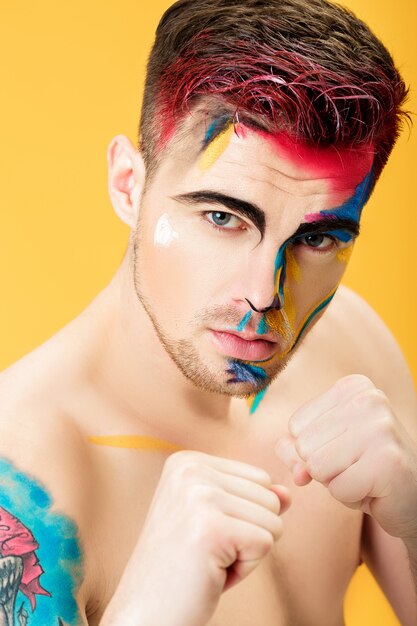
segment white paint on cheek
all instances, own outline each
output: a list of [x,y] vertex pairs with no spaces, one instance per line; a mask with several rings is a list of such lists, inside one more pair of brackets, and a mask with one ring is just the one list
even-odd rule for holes
[[167,247],[171,245],[175,239],[178,239],[178,234],[173,229],[169,220],[169,216],[167,214],[163,214],[159,219],[155,229],[154,238],[154,244],[158,246]]

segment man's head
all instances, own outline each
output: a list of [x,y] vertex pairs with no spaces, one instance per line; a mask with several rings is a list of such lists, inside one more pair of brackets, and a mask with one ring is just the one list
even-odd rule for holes
[[[169,355],[187,377],[202,388],[232,395],[251,395],[264,389],[283,367],[333,298],[359,231],[360,215],[398,135],[406,90],[387,51],[363,23],[345,10],[321,0],[179,0],[163,16],[149,63],[141,125],[140,154],[120,148],[113,167],[115,185],[129,193],[133,208],[142,192],[138,219],[131,238],[136,293]],[[130,178],[124,165],[131,157],[134,163]]]
[[315,145],[343,148],[372,142],[375,147],[374,176],[378,177],[397,138],[406,89],[387,50],[366,25],[346,9],[322,0],[179,0],[170,7],[160,21],[149,60],[140,128],[140,144],[149,173],[154,169],[164,148],[168,146],[189,112],[201,98],[215,97],[207,114],[207,124],[219,117],[222,109],[232,115],[248,116],[263,129],[285,130],[292,135]]

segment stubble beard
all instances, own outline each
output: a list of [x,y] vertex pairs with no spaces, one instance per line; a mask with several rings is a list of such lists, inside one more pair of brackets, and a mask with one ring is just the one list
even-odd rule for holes
[[[215,373],[204,363],[192,342],[186,339],[173,340],[165,333],[158,321],[157,316],[144,292],[140,280],[137,251],[138,241],[136,238],[133,248],[133,278],[135,291],[138,299],[151,322],[157,336],[167,354],[185,377],[201,390],[233,397],[246,398],[265,390],[270,384],[287,366],[289,359],[277,360],[273,367],[267,371],[268,377],[251,382],[229,382],[233,375],[227,373],[228,367],[227,362],[220,375]],[[201,319],[203,322],[204,315]]]

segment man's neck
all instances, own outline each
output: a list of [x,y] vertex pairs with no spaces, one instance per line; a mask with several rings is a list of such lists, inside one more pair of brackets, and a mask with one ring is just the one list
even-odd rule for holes
[[[184,445],[189,445],[189,433],[203,432],[207,434],[230,429],[235,422],[231,409],[237,405],[228,397],[201,390],[185,378],[166,352],[159,339],[150,320],[136,296],[128,256],[126,256],[111,282],[97,297],[78,320],[82,324],[89,337],[86,357],[90,372],[89,378],[94,389],[105,403],[114,407],[115,421],[111,424],[102,423],[103,434],[107,434],[106,427],[113,435],[118,424],[130,434],[143,432]],[[238,403],[240,413],[244,401]]]

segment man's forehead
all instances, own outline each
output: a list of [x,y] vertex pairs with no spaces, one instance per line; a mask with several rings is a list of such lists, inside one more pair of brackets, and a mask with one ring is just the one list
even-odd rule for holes
[[284,160],[296,175],[307,176],[311,179],[324,179],[332,181],[333,191],[338,191],[341,184],[345,188],[356,188],[371,171],[375,155],[374,148],[371,144],[353,148],[323,147],[309,145],[305,142],[297,140],[284,132],[273,134],[259,130],[254,132],[266,142],[279,157]]
[[240,160],[255,168],[262,165],[280,178],[288,179],[290,187],[292,181],[302,183],[327,182],[326,186],[329,192],[353,192],[370,172],[374,158],[373,146],[364,146],[359,148],[343,149],[332,147],[323,148],[309,145],[282,132],[272,133],[249,127],[241,123],[237,123],[228,127],[207,146],[203,148],[202,164],[204,169],[210,169],[224,155],[223,161],[234,161],[237,165]]
[[283,206],[300,207],[300,215],[315,214],[323,209],[332,209],[339,206],[356,195],[357,188],[371,175],[374,153],[371,146],[352,149],[319,148],[311,146],[282,132],[274,134],[239,121],[230,116],[228,120],[223,111],[217,126],[215,117],[209,121],[200,115],[197,123],[196,116],[184,124],[176,136],[176,146],[162,165],[162,175],[167,183],[172,182],[177,193],[188,193],[204,189],[230,195],[256,204],[267,211],[278,202]]

